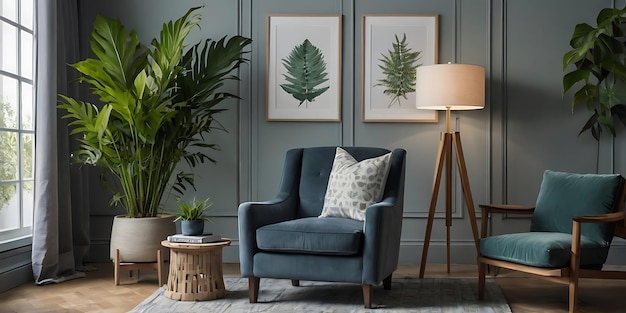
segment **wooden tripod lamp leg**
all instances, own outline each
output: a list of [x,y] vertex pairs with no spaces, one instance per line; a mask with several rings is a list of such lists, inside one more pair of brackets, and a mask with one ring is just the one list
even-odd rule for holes
[[450,126],[451,108],[447,106],[446,113],[446,128],[445,139],[448,143],[448,147],[445,152],[446,162],[446,179],[445,202],[445,213],[446,235],[446,269],[447,273],[450,273],[450,257],[451,253],[450,248],[451,244],[450,239],[451,236],[450,229],[452,225],[452,155],[452,135],[450,130]]
[[479,237],[475,209],[468,177],[466,164],[464,158],[461,142],[460,136],[460,132],[453,132],[453,141],[455,146],[457,162],[460,174],[461,184],[465,200],[468,210],[470,223],[476,248],[478,252],[479,246]]
[[424,277],[425,268],[432,229],[432,227],[437,201],[442,174],[444,162],[443,162],[451,147],[451,138],[447,133],[443,133],[440,141],[438,151],[434,175],[432,192],[427,222],[420,267],[419,279]]
[[464,198],[468,211],[470,223],[477,252],[479,248],[479,236],[476,218],[476,213],[475,209],[468,177],[466,164],[464,158],[459,131],[452,133],[444,133],[439,148],[432,193],[427,222],[421,261],[419,278],[424,278],[425,267],[429,245],[431,237],[432,228],[441,179],[445,163],[446,179],[446,204],[445,208],[446,226],[446,232],[447,272],[450,273],[450,229],[452,225],[451,188],[451,159],[453,144],[456,151],[456,156]]

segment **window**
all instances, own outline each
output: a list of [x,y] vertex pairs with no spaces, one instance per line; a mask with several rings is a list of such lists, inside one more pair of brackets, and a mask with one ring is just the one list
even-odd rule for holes
[[0,7],[0,242],[6,241],[30,235],[32,226],[34,202],[34,170],[35,128],[34,121],[35,114],[33,77],[35,60],[34,45],[35,40],[34,27],[35,8],[34,0],[0,0]]

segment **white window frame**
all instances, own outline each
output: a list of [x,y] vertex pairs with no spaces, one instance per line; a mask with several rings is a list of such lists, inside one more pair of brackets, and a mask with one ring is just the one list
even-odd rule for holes
[[[34,79],[35,75],[36,55],[36,9],[37,5],[35,0],[14,0],[17,7],[17,15],[16,20],[7,18],[0,9],[0,21],[17,28],[17,40],[15,44],[17,51],[15,73],[5,71],[0,65],[0,78],[5,77],[16,79],[18,83],[17,96],[18,103],[16,115],[17,119],[17,128],[0,128],[0,132],[16,132],[18,150],[17,159],[18,167],[16,180],[0,180],[0,185],[17,184],[16,196],[19,208],[19,225],[16,229],[0,230],[0,252],[5,251],[32,243],[32,226],[33,215],[25,212],[24,182],[32,184],[34,190],[35,162],[35,117],[36,107],[35,98],[36,88]],[[31,85],[32,112],[30,129],[23,129],[23,100],[24,96],[22,90],[23,84]],[[30,75],[22,73],[21,58],[25,55],[22,50],[23,32],[30,34],[32,39],[31,49],[32,63]],[[29,178],[25,178],[24,167],[24,135],[32,136],[33,141],[32,172]],[[22,7],[24,2],[31,2],[32,12],[32,25],[28,26],[23,24],[22,15],[30,13]],[[34,196],[27,201],[33,201],[30,205],[34,209]]]

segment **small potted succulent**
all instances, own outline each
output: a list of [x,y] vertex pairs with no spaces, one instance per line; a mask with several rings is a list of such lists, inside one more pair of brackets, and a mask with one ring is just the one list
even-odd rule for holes
[[204,225],[205,221],[212,222],[205,214],[212,204],[210,203],[208,198],[198,202],[195,197],[189,202],[185,201],[181,198],[176,198],[179,205],[179,211],[175,213],[176,217],[174,221],[181,221],[181,231],[183,235],[189,235],[193,236],[202,235],[204,231]]

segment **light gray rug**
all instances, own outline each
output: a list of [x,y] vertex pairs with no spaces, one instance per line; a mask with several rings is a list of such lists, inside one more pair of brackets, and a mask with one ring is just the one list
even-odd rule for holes
[[498,285],[488,278],[486,286],[486,299],[482,301],[477,300],[477,279],[459,279],[437,278],[413,279],[393,279],[391,290],[384,290],[382,286],[374,288],[373,309],[367,309],[363,307],[362,289],[360,285],[350,284],[301,281],[301,287],[292,287],[290,280],[261,279],[259,298],[259,303],[250,304],[248,300],[248,278],[225,277],[225,285],[227,290],[225,298],[211,301],[177,301],[166,298],[162,287],[129,312],[138,313],[142,312],[171,313],[182,312],[186,313],[205,312],[217,313],[226,312],[309,312],[314,313],[375,312],[422,312],[426,313],[461,312],[478,312],[505,313],[511,311]]

